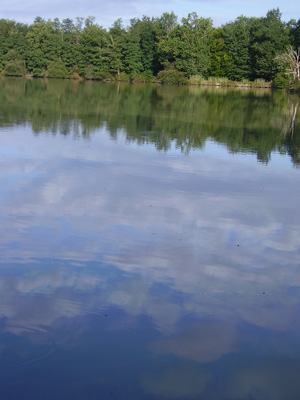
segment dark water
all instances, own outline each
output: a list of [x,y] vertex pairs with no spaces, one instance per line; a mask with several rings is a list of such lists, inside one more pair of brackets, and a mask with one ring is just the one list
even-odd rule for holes
[[0,79],[0,400],[63,399],[69,400],[102,399],[294,400],[299,398],[300,386],[300,148],[299,97],[277,92],[127,85],[12,79]]

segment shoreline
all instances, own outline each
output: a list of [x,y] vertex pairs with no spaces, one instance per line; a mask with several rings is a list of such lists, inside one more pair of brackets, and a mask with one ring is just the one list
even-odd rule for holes
[[97,82],[104,82],[108,83],[112,82],[129,83],[146,83],[162,85],[193,86],[209,87],[232,88],[242,88],[249,89],[253,88],[258,89],[275,89],[272,84],[272,82],[268,82],[261,80],[257,81],[232,81],[225,78],[220,78],[196,79],[190,78],[184,83],[164,83],[154,78],[150,80],[142,79],[138,79],[134,78],[130,80],[114,79],[96,79],[98,78],[89,79],[80,76],[63,78],[55,77],[31,76],[33,75],[27,74],[22,76],[20,75],[8,75],[0,74],[0,78],[12,78],[35,79],[39,79],[44,80],[53,79],[70,80],[80,82],[90,81]]

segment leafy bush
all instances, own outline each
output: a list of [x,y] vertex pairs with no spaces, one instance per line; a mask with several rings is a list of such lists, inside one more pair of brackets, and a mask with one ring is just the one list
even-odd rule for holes
[[15,50],[11,50],[6,54],[6,58],[4,70],[4,74],[10,76],[22,76],[26,74],[26,68],[25,61],[19,57],[19,56]]
[[130,77],[127,73],[123,72],[122,71],[117,79],[117,80],[121,81],[128,82],[130,81]]
[[272,83],[274,88],[279,89],[287,89],[289,86],[289,80],[288,76],[284,73],[280,72],[281,73],[277,73],[274,78]]
[[95,78],[94,73],[94,69],[93,65],[88,65],[84,70],[84,77],[87,79],[93,79]]
[[114,80],[114,79],[110,72],[108,71],[99,71],[101,72],[96,72],[95,74],[95,78],[99,80]]
[[256,79],[253,84],[254,87],[261,88],[269,88],[271,87],[271,83],[265,80],[260,78],[261,79]]
[[82,78],[80,74],[78,65],[75,64],[72,68],[70,74],[71,79],[77,80],[81,80]]
[[48,76],[48,72],[41,68],[37,67],[33,68],[32,72],[32,76],[35,77],[46,77]]
[[132,81],[135,82],[144,82],[144,83],[148,82],[152,82],[153,80],[153,75],[151,71],[144,71],[146,72],[134,73],[133,76]]
[[164,70],[160,71],[157,75],[157,79],[160,83],[167,84],[187,84],[188,80],[184,73],[180,71],[178,71],[175,67],[170,64],[166,66]]
[[56,59],[58,60],[52,61],[50,62],[48,66],[48,77],[53,78],[68,78],[69,76],[68,70],[67,69],[65,65],[61,59]]
[[300,80],[298,79],[295,79],[291,80],[289,85],[289,89],[293,91],[300,91]]
[[11,61],[6,63],[4,70],[4,74],[8,76],[24,76],[26,73],[25,61],[23,60],[14,60],[16,61]]
[[202,84],[201,83],[203,79],[202,75],[193,75],[191,76],[190,76],[189,80],[189,84],[196,85]]

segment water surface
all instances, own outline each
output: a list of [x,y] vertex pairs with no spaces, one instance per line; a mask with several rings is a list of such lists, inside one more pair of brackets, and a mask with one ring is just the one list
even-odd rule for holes
[[7,399],[177,399],[234,400],[297,399],[300,388],[300,219],[299,206],[300,150],[299,97],[280,92],[210,89],[140,85],[87,83],[14,79],[1,79],[0,84],[0,354],[0,398]]

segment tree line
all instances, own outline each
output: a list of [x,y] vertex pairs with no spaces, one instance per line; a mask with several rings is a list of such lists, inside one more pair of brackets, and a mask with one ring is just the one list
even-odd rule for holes
[[[83,18],[46,20],[36,16],[33,24],[29,25],[6,19],[0,19],[0,72],[6,75],[21,76],[28,74],[34,77],[76,78],[133,81],[151,81],[156,77],[162,82],[185,83],[189,80],[195,81],[212,77],[228,79],[232,81],[247,81],[263,80],[274,83],[278,87],[296,85],[299,80],[295,74],[295,67],[299,70],[300,20],[291,20],[287,23],[282,21],[279,8],[268,11],[265,17],[240,17],[219,27],[213,27],[211,18],[201,18],[194,12],[179,21],[174,12],[162,14],[159,18],[144,17],[131,19],[129,26],[124,26],[121,19],[116,20],[110,28],[106,29],[97,24],[94,17]],[[295,54],[294,60],[288,54]],[[293,62],[298,65],[291,66]]]

